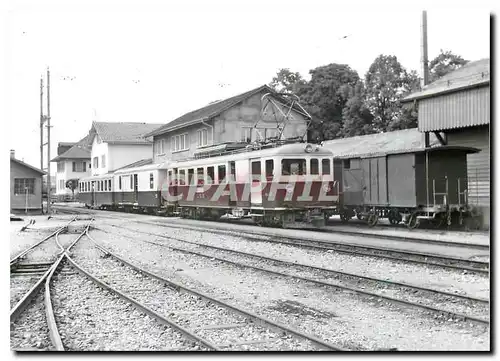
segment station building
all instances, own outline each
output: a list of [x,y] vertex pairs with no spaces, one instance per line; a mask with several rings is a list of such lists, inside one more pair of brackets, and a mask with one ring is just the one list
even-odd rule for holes
[[247,144],[256,140],[263,140],[276,137],[281,133],[281,139],[300,138],[305,140],[308,123],[311,118],[299,104],[295,103],[287,117],[286,125],[281,132],[277,125],[284,125],[283,120],[290,107],[284,99],[270,87],[264,85],[255,89],[226,99],[210,103],[206,106],[187,113],[156,129],[146,136],[153,136],[154,146],[153,163],[162,163],[166,161],[188,159],[200,155],[224,150],[229,144],[236,143]]
[[428,85],[421,91],[411,94],[402,100],[405,102],[416,102],[418,106],[418,130],[427,135],[433,133],[443,145],[455,145],[468,146],[480,149],[479,153],[467,155],[468,169],[468,203],[480,209],[483,215],[483,226],[489,227],[490,221],[490,126],[490,59],[484,59],[471,62]]
[[47,173],[22,161],[15,158],[15,151],[11,149],[10,156],[10,212],[15,214],[16,213],[37,214],[42,213],[42,177]]

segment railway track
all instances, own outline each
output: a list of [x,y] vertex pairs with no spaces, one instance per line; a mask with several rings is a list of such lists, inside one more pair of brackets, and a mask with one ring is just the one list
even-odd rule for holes
[[[274,235],[262,231],[258,231],[258,227],[251,231],[239,230],[226,230],[215,227],[178,224],[169,223],[168,227],[173,228],[206,231],[219,234],[236,234],[247,239],[255,239],[262,240],[254,236],[269,237],[275,237],[270,241],[285,244],[294,244],[312,248],[330,250],[357,255],[377,257],[431,266],[462,270],[486,274],[489,274],[489,262],[469,259],[458,257],[452,257],[423,252],[404,250],[388,247],[363,245],[352,243],[333,241],[326,241],[296,237],[278,235]],[[377,238],[427,244],[454,247],[456,243],[415,238],[390,236],[362,232],[338,231],[333,231],[336,233],[367,238]],[[464,248],[471,245],[470,249],[477,249],[484,250],[490,248],[482,245],[472,245],[468,243],[463,243],[456,246],[459,248]],[[129,220],[141,224],[148,224],[160,226],[166,226],[165,223],[150,221],[144,221],[133,219]],[[122,219],[118,215],[114,215],[107,213],[99,213],[103,218]],[[85,213],[96,214],[96,211],[78,208],[74,208]]]
[[[127,261],[98,244],[91,236],[86,234],[92,242],[91,249],[80,242],[72,251],[72,255],[67,259],[75,266],[77,261],[83,268],[92,269],[95,274],[91,276],[95,281],[101,278],[100,285],[108,288],[112,286],[115,292],[149,313],[168,315],[168,322],[184,332],[189,334],[211,350],[328,350],[340,351],[345,349],[328,343],[313,336],[304,334],[298,331],[246,311],[153,274]],[[106,284],[101,280],[106,278]]]
[[[140,231],[119,225],[120,229],[136,233],[140,233],[203,248],[211,252],[208,253],[155,241],[141,240],[148,243],[182,252],[193,254],[242,267],[250,268],[284,277],[289,277],[308,282],[352,292],[367,297],[383,299],[390,302],[406,306],[416,307],[433,313],[438,316],[447,315],[452,318],[486,324],[490,323],[486,318],[489,312],[489,300],[461,295],[413,285],[374,278],[283,260],[221,247],[217,247],[203,243],[185,240],[156,233]],[[120,234],[119,236],[137,239],[133,237]],[[99,227],[93,228],[111,233]],[[457,308],[463,311],[463,313],[457,312]],[[360,288],[370,288],[372,291]],[[236,254],[238,260],[234,259]]]

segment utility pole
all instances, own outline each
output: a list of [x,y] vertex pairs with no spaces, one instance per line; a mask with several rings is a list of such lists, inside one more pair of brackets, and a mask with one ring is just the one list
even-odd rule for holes
[[47,213],[50,214],[51,190],[50,157],[50,127],[51,129],[50,120],[51,120],[50,113],[50,72],[48,67],[47,70],[47,137],[48,135],[47,142],[48,144],[47,153],[48,168],[47,179],[48,188],[47,193]]
[[423,10],[422,15],[422,22],[421,45],[421,53],[422,59],[421,57],[422,67],[422,80],[421,84],[422,88],[428,84],[429,82],[428,54],[427,33],[427,12]]
[[40,161],[41,163],[40,168],[42,171],[44,167],[43,164],[43,125],[44,121],[43,110],[43,77],[41,77],[40,82]]

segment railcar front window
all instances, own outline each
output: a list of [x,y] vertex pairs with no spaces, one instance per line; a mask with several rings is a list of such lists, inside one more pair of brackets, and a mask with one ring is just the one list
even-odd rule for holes
[[329,175],[330,173],[330,160],[328,159],[323,159],[322,162],[322,174],[325,175]]
[[283,159],[281,163],[282,165],[282,175],[305,175],[307,170],[306,164],[306,160],[304,159]]
[[313,175],[318,175],[319,173],[319,164],[318,159],[313,158],[313,159],[310,160],[310,174]]
[[265,164],[266,178],[272,178],[274,173],[274,162],[271,158],[270,160],[266,160]]
[[202,186],[204,183],[204,168],[197,168],[197,182],[198,186]]

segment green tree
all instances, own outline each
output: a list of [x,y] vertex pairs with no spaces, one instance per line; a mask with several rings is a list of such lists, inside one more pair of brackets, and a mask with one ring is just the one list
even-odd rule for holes
[[307,82],[306,82],[298,72],[292,72],[287,68],[283,68],[278,71],[276,75],[269,84],[269,86],[278,92],[295,93],[293,94],[299,95],[301,88],[305,86]]
[[403,118],[403,108],[400,101],[404,96],[418,87],[418,77],[415,71],[408,72],[399,62],[396,56],[384,55],[380,55],[375,60],[370,67],[365,77],[366,97],[366,106],[374,117],[373,122],[373,128],[376,132],[380,132],[406,128],[411,122],[411,112],[404,114],[408,119]]
[[459,68],[468,63],[468,60],[463,59],[461,56],[454,54],[450,51],[444,52],[441,48],[440,54],[433,59],[429,64],[429,82],[433,82],[445,75]]
[[343,124],[340,132],[343,137],[349,137],[374,133],[373,124],[373,120],[374,118],[365,103],[365,91],[363,82],[359,81],[354,87],[349,85],[343,87],[344,96],[347,100],[342,112],[343,120]]
[[70,189],[72,192],[72,197],[74,200],[74,192],[78,187],[78,179],[71,179],[67,181],[66,182],[66,188]]
[[360,80],[358,73],[345,64],[330,64],[310,70],[311,80],[304,86],[302,91],[299,95],[306,109],[312,115],[312,120],[308,136],[308,140],[319,142],[325,140],[333,139],[341,135],[343,120],[342,113],[347,102],[346,91],[346,86],[350,86],[354,87]]

